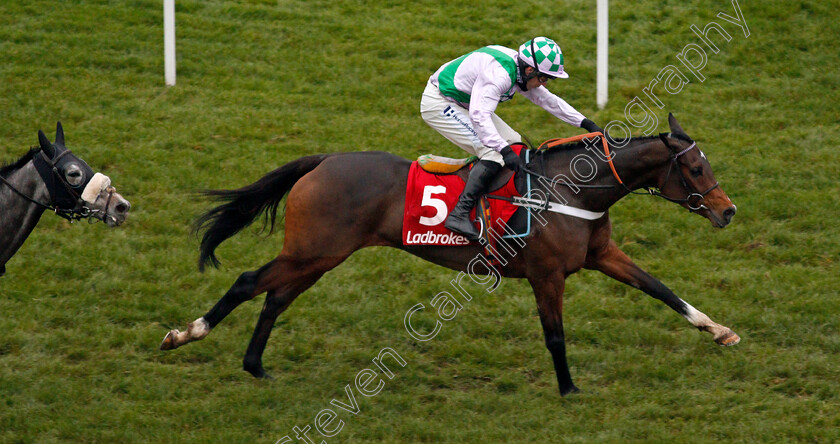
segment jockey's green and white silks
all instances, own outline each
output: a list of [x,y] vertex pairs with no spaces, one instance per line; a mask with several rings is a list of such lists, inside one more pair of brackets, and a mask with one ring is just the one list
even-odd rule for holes
[[[469,132],[474,133],[479,145],[498,152],[510,143],[494,123],[495,112],[499,103],[509,100],[518,93],[561,120],[578,128],[585,117],[561,98],[551,92],[542,84],[525,91],[520,83],[520,71],[522,65],[517,50],[497,45],[491,45],[479,49],[444,64],[430,77],[429,83],[437,90],[435,94],[424,92],[421,102],[421,109],[443,108],[438,101],[448,101],[458,105],[465,110],[463,122]],[[421,113],[427,123],[450,140],[448,126],[453,124],[446,119],[438,118],[429,119],[428,113]],[[455,143],[471,153],[476,154],[461,144]],[[477,143],[469,143],[470,147],[475,148]]]
[[511,99],[515,93],[513,86],[515,85],[517,76],[517,64],[513,57],[499,50],[488,46],[469,53],[449,63],[440,73],[438,77],[438,84],[441,94],[462,103],[469,104],[471,97],[469,93],[459,90],[455,85],[454,78],[458,69],[466,58],[475,53],[483,53],[492,56],[508,73],[511,79],[511,87],[499,97],[499,102],[503,102]]

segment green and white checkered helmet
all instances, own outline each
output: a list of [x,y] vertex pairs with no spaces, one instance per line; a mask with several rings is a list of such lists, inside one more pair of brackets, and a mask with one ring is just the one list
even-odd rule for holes
[[548,76],[552,78],[568,78],[569,76],[564,70],[564,61],[562,52],[559,46],[552,40],[545,37],[537,37],[522,44],[519,48],[519,60],[531,67],[536,68],[536,74]]

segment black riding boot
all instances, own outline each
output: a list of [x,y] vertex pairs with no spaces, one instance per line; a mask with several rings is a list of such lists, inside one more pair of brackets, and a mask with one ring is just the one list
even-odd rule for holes
[[491,182],[502,167],[502,165],[492,161],[480,160],[475,164],[470,172],[467,182],[458,202],[445,221],[445,227],[448,229],[464,236],[470,240],[478,240],[480,233],[470,219],[470,212],[476,204],[478,199],[486,192]]

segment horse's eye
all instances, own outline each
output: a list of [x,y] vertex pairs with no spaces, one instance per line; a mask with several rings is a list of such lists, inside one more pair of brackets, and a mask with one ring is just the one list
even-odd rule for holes
[[83,182],[84,176],[83,172],[77,168],[73,168],[66,172],[65,176],[68,183],[73,186],[79,185]]
[[696,168],[691,168],[690,172],[693,177],[700,177],[703,173],[702,167],[694,167]]

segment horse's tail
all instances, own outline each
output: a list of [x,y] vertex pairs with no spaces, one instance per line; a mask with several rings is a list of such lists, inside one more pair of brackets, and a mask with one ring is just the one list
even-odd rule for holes
[[194,233],[204,232],[200,245],[199,270],[203,271],[206,265],[217,267],[221,264],[213,252],[221,243],[251,224],[261,214],[265,213],[265,225],[270,222],[271,232],[273,232],[278,207],[282,199],[299,179],[316,168],[328,155],[314,155],[300,158],[285,165],[267,174],[253,184],[234,190],[209,190],[202,193],[225,203],[212,209],[198,218],[193,226]]

